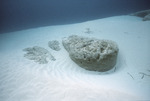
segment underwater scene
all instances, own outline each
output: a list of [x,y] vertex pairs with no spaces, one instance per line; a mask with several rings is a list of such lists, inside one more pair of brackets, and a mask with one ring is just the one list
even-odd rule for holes
[[150,20],[150,3],[146,0],[60,0],[13,0],[4,0],[0,5],[0,10],[1,14],[0,19],[0,91],[0,101],[149,101],[150,99]]

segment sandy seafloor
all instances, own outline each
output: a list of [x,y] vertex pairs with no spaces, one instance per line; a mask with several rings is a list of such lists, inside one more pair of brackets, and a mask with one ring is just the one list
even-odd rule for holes
[[[117,16],[101,19],[74,24],[42,27],[3,34],[0,34],[0,101],[141,101],[150,100],[150,59],[150,21],[144,21],[140,18],[132,16],[128,16]],[[61,51],[54,51],[48,47],[48,41],[57,40],[61,43],[63,37],[67,37],[71,35],[77,35],[90,37],[94,37],[100,39],[109,39],[114,41],[118,43],[119,49],[119,53],[117,62],[116,66],[116,70],[111,70],[107,72],[103,73],[85,70],[74,63],[69,57],[67,52],[60,43]],[[49,50],[52,55],[56,58],[56,61],[49,60],[48,64],[39,64],[35,62],[24,57],[25,52],[22,50],[25,48],[34,46],[39,46]],[[90,34],[84,32],[86,28],[90,28],[91,32]],[[143,75],[139,73],[145,73],[144,78]]]

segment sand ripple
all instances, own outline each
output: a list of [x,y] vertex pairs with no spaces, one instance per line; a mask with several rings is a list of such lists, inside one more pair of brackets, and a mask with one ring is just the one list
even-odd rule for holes
[[[4,58],[3,59],[0,63],[0,93],[0,97],[1,101],[102,101],[111,101],[122,101],[130,99],[135,99],[135,97],[127,93],[107,88],[103,85],[99,85],[98,83],[101,77],[98,73],[90,71],[85,70],[76,65],[69,57],[67,53],[64,51],[61,52],[56,55],[57,60],[56,61],[52,61],[47,64],[38,64],[23,58],[21,52],[20,54],[12,55],[14,54],[6,55],[0,55]],[[104,77],[104,75],[101,76]]]

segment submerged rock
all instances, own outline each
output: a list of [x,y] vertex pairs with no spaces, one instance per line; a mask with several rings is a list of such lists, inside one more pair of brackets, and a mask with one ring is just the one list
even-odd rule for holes
[[23,49],[23,51],[24,51],[28,52],[23,56],[31,60],[35,60],[34,61],[39,63],[40,64],[44,64],[48,63],[48,59],[52,60],[53,61],[57,60],[51,55],[49,51],[41,47],[35,46],[34,47],[28,48]]
[[60,49],[59,42],[55,40],[54,41],[50,41],[48,42],[48,46],[52,49],[56,51],[59,51]]
[[88,70],[96,71],[100,71],[102,72],[107,71],[111,69],[115,66],[119,49],[116,43],[110,40],[101,40],[92,38],[82,37],[74,35],[72,36],[67,37],[69,38],[64,38],[62,42],[62,43],[64,47],[68,52],[71,59],[76,63],[83,68],[87,69]]
[[132,14],[130,15],[135,16],[142,17],[144,22],[145,21],[146,21],[150,20],[150,10],[142,10],[144,11],[140,11]]
[[147,21],[150,20],[150,14],[146,15],[143,19],[143,21]]

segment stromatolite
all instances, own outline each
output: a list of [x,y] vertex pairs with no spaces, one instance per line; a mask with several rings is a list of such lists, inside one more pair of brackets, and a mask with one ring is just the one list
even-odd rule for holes
[[102,72],[107,71],[111,69],[115,66],[119,49],[118,48],[117,44],[113,41],[109,40],[101,40],[93,38],[81,37],[76,35],[72,35],[67,38],[64,38],[62,42],[62,43],[64,47],[68,52],[71,59],[76,63],[83,68],[87,69],[88,70],[96,71],[100,71]]
[[27,59],[34,60],[36,62],[38,62],[40,64],[44,64],[48,63],[48,59],[49,60],[55,61],[56,59],[52,56],[50,52],[44,48],[37,46],[33,46],[35,47],[31,47],[23,49],[23,51],[27,52],[28,53],[24,54],[24,57],[29,58]]
[[52,40],[54,41],[50,41],[48,42],[48,46],[52,49],[56,51],[59,51],[60,49],[59,42],[56,40]]
[[133,16],[135,16],[143,18],[143,21],[150,21],[150,9],[141,11],[131,14]]

